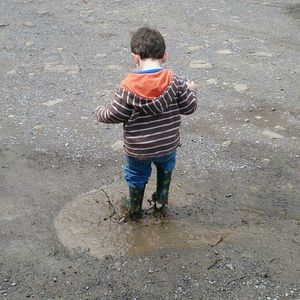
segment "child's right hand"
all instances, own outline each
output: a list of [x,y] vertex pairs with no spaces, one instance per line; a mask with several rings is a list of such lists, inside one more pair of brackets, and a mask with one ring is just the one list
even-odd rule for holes
[[187,81],[187,86],[190,90],[197,91],[197,84],[193,81]]

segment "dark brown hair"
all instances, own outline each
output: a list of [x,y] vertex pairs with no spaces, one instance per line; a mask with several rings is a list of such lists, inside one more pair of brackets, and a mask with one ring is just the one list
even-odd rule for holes
[[165,53],[166,47],[164,38],[158,30],[154,29],[145,26],[140,28],[135,32],[133,33],[130,44],[132,53],[139,55],[141,59],[145,59],[149,58],[156,59],[162,59]]

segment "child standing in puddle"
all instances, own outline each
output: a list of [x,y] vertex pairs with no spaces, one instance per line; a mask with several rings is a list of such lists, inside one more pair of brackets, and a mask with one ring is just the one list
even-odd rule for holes
[[97,121],[105,123],[123,123],[124,141],[124,147],[126,154],[125,179],[129,187],[129,194],[125,201],[129,217],[134,220],[142,217],[142,205],[145,188],[152,171],[152,163],[157,169],[157,180],[156,191],[151,195],[156,207],[164,214],[167,208],[170,183],[176,160],[176,150],[180,143],[180,134],[179,129],[181,121],[181,115],[188,115],[193,113],[197,108],[196,85],[193,81],[188,81],[176,75],[171,71],[162,67],[167,60],[167,56],[164,38],[159,31],[148,27],[141,27],[132,36],[130,45],[133,59],[138,69],[136,73],[130,73],[121,83],[115,95],[112,103],[105,107],[100,106],[96,110]]

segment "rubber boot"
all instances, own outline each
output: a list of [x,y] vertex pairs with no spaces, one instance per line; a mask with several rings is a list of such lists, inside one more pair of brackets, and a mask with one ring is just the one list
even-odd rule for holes
[[156,207],[158,203],[160,207],[158,210],[164,217],[167,211],[168,200],[170,184],[172,175],[172,172],[165,170],[157,168],[157,182],[156,191],[152,196],[152,200],[156,203]]
[[126,203],[125,203],[128,210],[130,219],[135,220],[133,221],[140,219],[142,216],[142,205],[144,194],[144,192],[145,188],[141,189],[140,189],[129,187],[129,196],[130,197],[126,198]]

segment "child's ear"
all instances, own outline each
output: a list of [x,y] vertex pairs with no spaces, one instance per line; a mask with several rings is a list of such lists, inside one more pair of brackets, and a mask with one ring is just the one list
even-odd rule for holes
[[136,54],[132,53],[131,55],[132,55],[135,65],[139,66],[140,62],[140,56]]
[[163,58],[162,59],[162,63],[166,63],[169,57],[168,53],[166,52],[165,51]]

